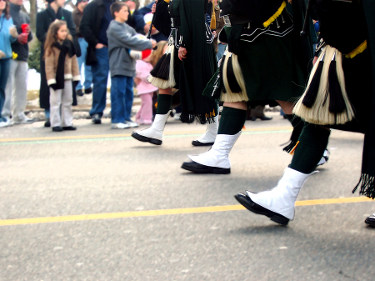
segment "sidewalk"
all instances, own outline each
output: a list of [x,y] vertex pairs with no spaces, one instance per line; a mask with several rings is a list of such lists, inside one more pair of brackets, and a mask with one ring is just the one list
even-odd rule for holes
[[[39,103],[39,95],[38,90],[33,90],[28,92],[28,97],[26,109],[26,114],[29,118],[33,118],[37,121],[41,121],[45,119],[44,113],[44,109],[40,108]],[[73,107],[73,113],[74,119],[90,119],[89,112],[91,108],[92,100],[92,94],[86,95],[81,97],[77,96],[77,101],[78,105]],[[110,100],[110,93],[108,90],[107,95],[107,105],[103,115],[104,118],[110,118],[111,101]],[[135,95],[134,98],[132,111],[137,112],[141,104],[141,101],[139,97]]]

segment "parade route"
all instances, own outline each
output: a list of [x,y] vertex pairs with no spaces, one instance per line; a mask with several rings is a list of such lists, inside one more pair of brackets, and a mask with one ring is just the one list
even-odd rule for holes
[[302,189],[296,203],[296,217],[285,227],[277,225],[265,217],[252,214],[238,204],[232,195],[245,190],[262,191],[275,185],[292,157],[282,150],[282,144],[288,141],[291,131],[291,125],[277,113],[272,112],[273,121],[247,121],[242,134],[231,152],[231,175],[194,175],[180,168],[182,162],[188,160],[187,155],[207,151],[208,147],[193,147],[190,142],[204,132],[205,127],[198,124],[183,124],[171,118],[166,125],[164,142],[160,147],[138,142],[130,137],[131,130],[110,130],[110,119],[104,119],[102,125],[93,125],[87,119],[73,120],[79,130],[72,132],[52,133],[50,128],[43,128],[43,122],[4,128],[0,131],[0,167],[2,174],[0,181],[0,281],[29,280],[193,280],[373,280],[375,251],[374,230],[363,223],[366,217],[375,211],[374,201],[351,193],[360,177],[363,135],[339,131],[332,131],[328,147],[331,153],[328,163],[318,168]]

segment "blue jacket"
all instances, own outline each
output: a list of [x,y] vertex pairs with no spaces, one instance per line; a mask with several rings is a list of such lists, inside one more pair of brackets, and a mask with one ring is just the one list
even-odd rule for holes
[[5,53],[5,58],[2,59],[11,58],[12,56],[12,52],[11,43],[15,42],[17,39],[12,37],[9,32],[9,29],[13,26],[13,22],[12,18],[6,19],[3,13],[0,17],[0,50]]

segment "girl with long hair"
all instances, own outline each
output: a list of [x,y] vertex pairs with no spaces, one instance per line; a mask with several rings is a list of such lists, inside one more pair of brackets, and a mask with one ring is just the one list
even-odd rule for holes
[[75,82],[80,80],[79,70],[78,65],[75,48],[67,27],[67,23],[61,20],[57,20],[51,24],[48,30],[44,46],[45,54],[45,68],[47,81],[50,91],[50,119],[53,132],[60,132],[64,130],[77,130],[72,124],[73,119],[72,108],[73,95],[72,80]]

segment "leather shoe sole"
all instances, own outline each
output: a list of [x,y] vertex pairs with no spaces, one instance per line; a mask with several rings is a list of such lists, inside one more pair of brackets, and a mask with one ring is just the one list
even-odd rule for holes
[[245,194],[241,193],[239,193],[234,196],[237,201],[247,209],[252,212],[258,214],[264,215],[268,217],[273,221],[282,225],[287,225],[289,221],[289,219],[279,214],[269,210],[263,207],[252,201],[250,197]]
[[190,171],[194,173],[205,174],[229,174],[230,172],[230,168],[224,168],[212,167],[200,164],[193,161],[189,162],[184,162],[181,167],[183,169]]
[[78,129],[76,127],[72,126],[67,126],[63,127],[63,131],[64,130],[72,131]]
[[135,132],[134,132],[130,135],[137,140],[142,142],[146,142],[156,145],[161,145],[162,143],[162,141],[158,139],[146,137],[139,134]]
[[215,143],[213,142],[207,143],[203,143],[196,140],[194,140],[193,142],[192,140],[192,145],[195,146],[211,146]]

